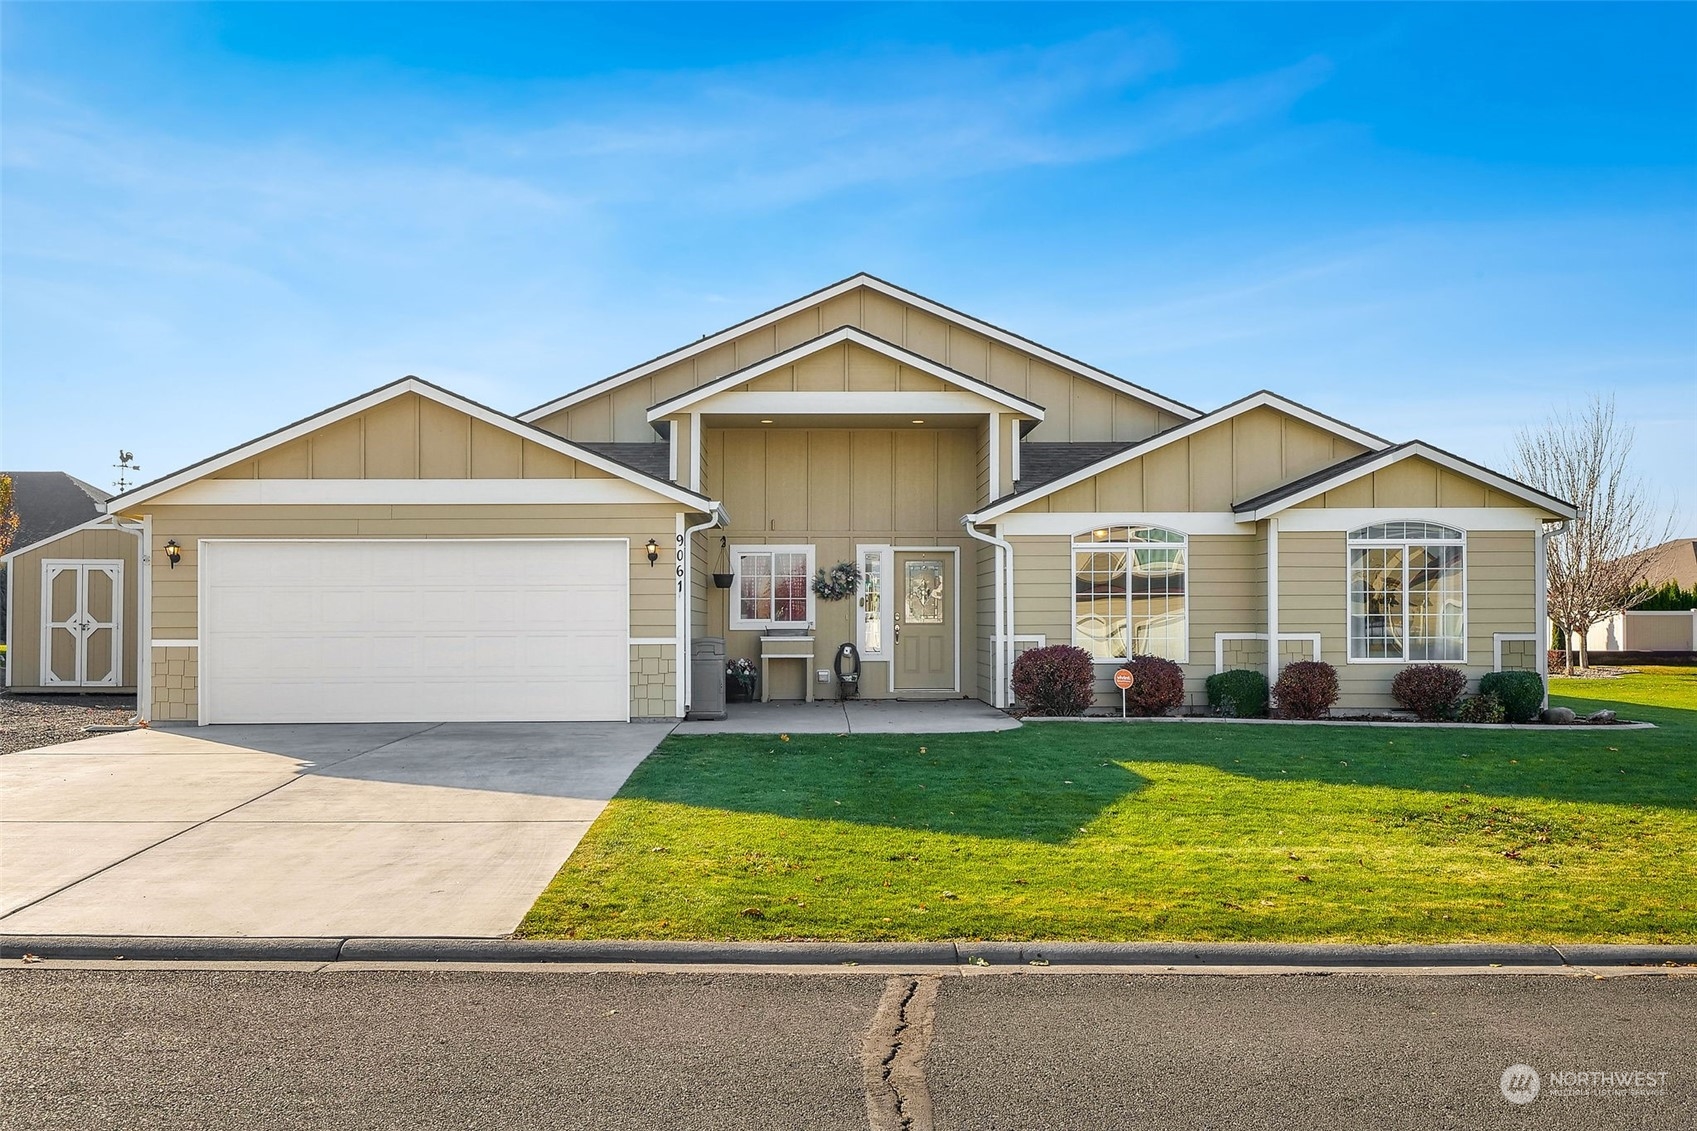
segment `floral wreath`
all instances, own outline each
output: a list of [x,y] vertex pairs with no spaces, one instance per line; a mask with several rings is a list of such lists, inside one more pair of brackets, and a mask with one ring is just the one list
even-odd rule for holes
[[839,562],[828,571],[822,568],[818,570],[812,584],[812,590],[821,599],[834,601],[854,596],[863,574],[854,562]]

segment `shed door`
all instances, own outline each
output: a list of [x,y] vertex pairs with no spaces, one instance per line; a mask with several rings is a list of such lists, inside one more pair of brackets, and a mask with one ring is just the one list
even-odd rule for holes
[[48,687],[116,687],[122,684],[122,633],[123,561],[119,560],[94,560],[82,561],[51,559],[42,562],[41,686]]
[[621,721],[629,718],[628,547],[622,540],[206,541],[200,558],[202,611],[199,702],[202,722],[515,721]]

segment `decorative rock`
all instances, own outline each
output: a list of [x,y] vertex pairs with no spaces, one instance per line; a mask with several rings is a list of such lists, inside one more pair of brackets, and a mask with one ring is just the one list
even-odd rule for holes
[[1552,707],[1541,711],[1541,721],[1546,724],[1555,725],[1567,725],[1576,722],[1576,715],[1573,710],[1563,707]]
[[1587,716],[1585,721],[1589,723],[1611,724],[1617,721],[1616,711],[1604,709],[1593,713]]

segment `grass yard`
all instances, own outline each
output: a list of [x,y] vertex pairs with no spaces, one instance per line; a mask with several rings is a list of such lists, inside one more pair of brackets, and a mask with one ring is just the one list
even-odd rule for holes
[[1661,729],[1536,731],[1201,725],[1036,724],[996,735],[715,737],[669,738],[635,773],[520,926],[526,937],[748,939],[1245,939],[1341,941],[1560,940],[1669,942],[1697,940],[1697,669],[1662,668],[1615,680],[1554,680],[1555,701],[1583,712],[1607,706]]

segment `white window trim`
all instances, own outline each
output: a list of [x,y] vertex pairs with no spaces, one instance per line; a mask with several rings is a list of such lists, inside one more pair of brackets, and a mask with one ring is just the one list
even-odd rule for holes
[[[1167,527],[1160,528],[1182,536],[1182,542],[1150,543],[1120,542],[1078,542],[1080,535],[1088,534],[1097,527],[1073,532],[1070,539],[1068,576],[1071,580],[1068,601],[1072,645],[1089,651],[1079,638],[1076,596],[1077,554],[1080,549],[1098,550],[1105,549],[1111,550],[1178,546],[1184,550],[1186,584],[1184,598],[1184,611],[1183,656],[1172,660],[1182,665],[1190,662],[1191,646],[1190,642],[1191,626],[1189,618],[1190,572],[1189,533]],[[1101,659],[1092,657],[1094,665],[1117,667],[1123,664],[1126,658]],[[1120,523],[1115,525],[1156,526],[1156,524],[1145,523]],[[1128,605],[1128,653],[1131,644]]]
[[[778,629],[814,628],[816,595],[812,591],[812,580],[816,571],[815,548],[812,544],[747,544],[729,546],[729,553],[733,579],[729,602],[729,623],[731,631],[766,631]],[[745,620],[740,616],[741,560],[744,555],[761,554],[801,553],[806,555],[806,585],[807,614],[804,622],[778,621],[767,619]]]
[[890,588],[894,567],[894,547],[884,544],[860,544],[855,547],[856,564],[863,569],[868,556],[876,554],[880,562],[883,602],[879,617],[880,638],[886,645],[875,651],[867,647],[865,633],[865,619],[861,602],[865,596],[864,582],[856,603],[856,643],[862,661],[888,661],[892,658],[889,645],[892,641],[892,607],[890,601]]
[[[1469,612],[1468,579],[1469,566],[1468,531],[1462,529],[1460,541],[1445,539],[1410,540],[1356,539],[1345,533],[1344,614],[1345,659],[1347,665],[1388,665],[1441,664],[1464,665],[1468,664],[1470,619]],[[1356,657],[1353,652],[1355,641],[1351,628],[1351,576],[1353,551],[1362,548],[1406,548],[1412,545],[1458,545],[1462,548],[1461,585],[1462,616],[1461,631],[1461,653],[1459,658],[1439,660],[1379,657]],[[1407,651],[1409,610],[1406,598],[1406,576],[1409,561],[1404,553],[1404,570],[1403,645]],[[1399,521],[1433,521],[1428,519],[1412,519],[1401,517],[1380,517],[1370,525]]]

